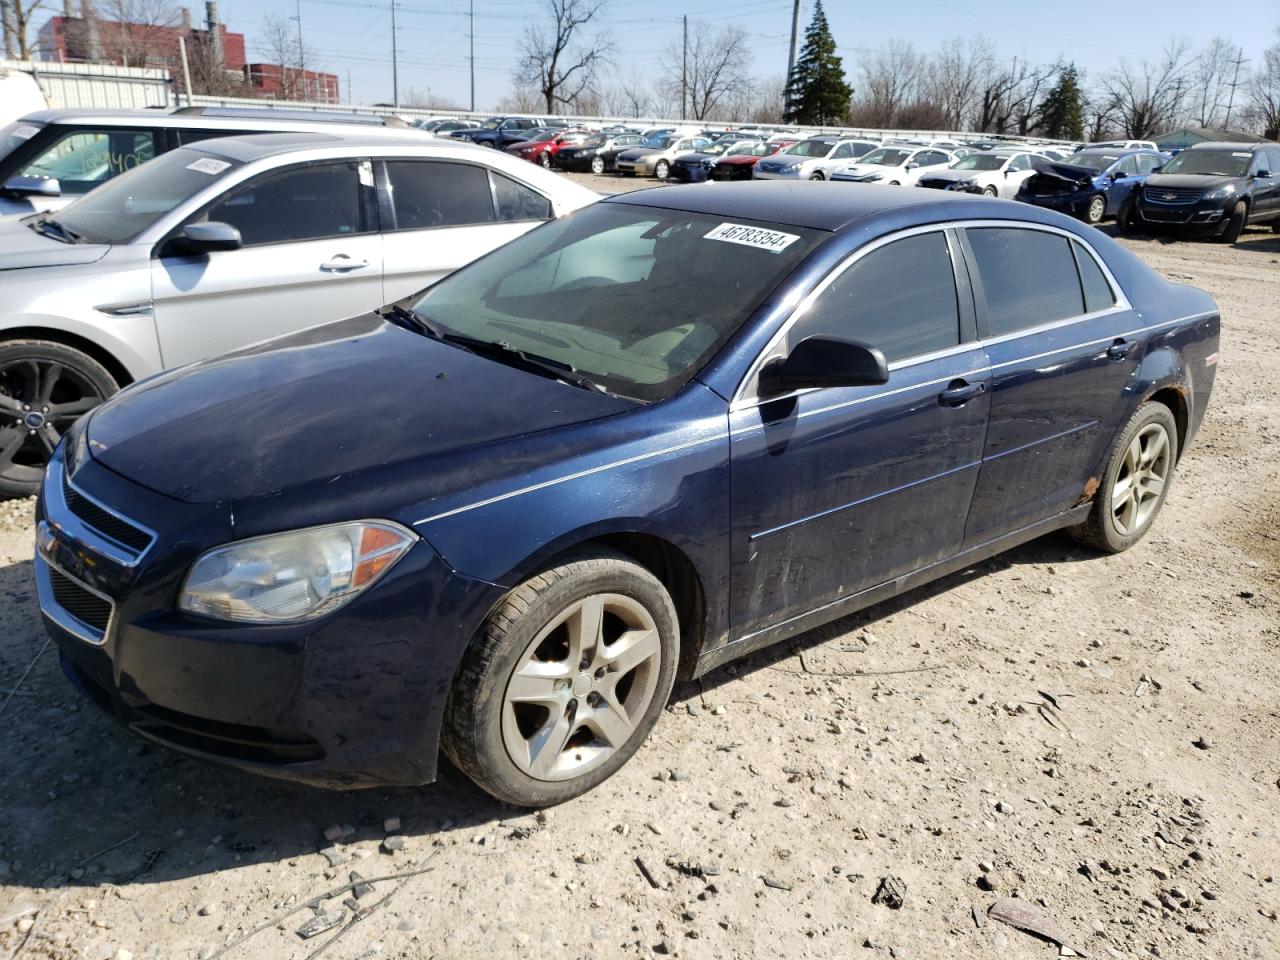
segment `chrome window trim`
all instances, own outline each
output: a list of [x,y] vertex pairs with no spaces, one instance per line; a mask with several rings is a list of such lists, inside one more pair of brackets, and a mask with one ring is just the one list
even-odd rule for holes
[[890,372],[970,350],[975,347],[994,344],[1133,309],[1123,289],[1106,264],[1089,243],[1067,230],[1050,225],[1008,220],[975,219],[971,220],[953,220],[907,228],[876,239],[854,251],[832,269],[797,305],[749,366],[734,393],[730,406],[731,412],[758,406],[762,403],[810,392],[814,388],[763,398],[749,396],[748,389],[771,354],[812,304],[833,282],[862,257],[894,241],[929,232],[956,229],[994,227],[1038,230],[1079,242],[1100,268],[1116,299],[1112,307],[1050,322],[997,337],[961,342],[956,347],[904,359],[888,364]]
[[[62,629],[88,644],[99,647],[104,646],[114,629],[117,615],[117,601],[73,576],[37,551],[35,568],[38,604],[42,614],[46,616]],[[111,611],[105,629],[99,634],[95,628],[70,614],[55,600],[49,570],[54,570],[83,589],[109,604]]]

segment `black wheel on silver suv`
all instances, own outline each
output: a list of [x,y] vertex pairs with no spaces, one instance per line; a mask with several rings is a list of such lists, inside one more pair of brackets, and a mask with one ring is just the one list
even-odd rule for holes
[[55,342],[31,340],[0,342],[0,497],[26,497],[37,492],[45,466],[62,436],[76,420],[117,391],[120,386],[104,366],[83,352]]

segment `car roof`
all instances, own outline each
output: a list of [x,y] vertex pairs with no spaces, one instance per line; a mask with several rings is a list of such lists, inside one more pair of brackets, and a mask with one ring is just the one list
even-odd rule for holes
[[1216,142],[1209,141],[1194,144],[1185,149],[1192,150],[1202,150],[1207,149],[1228,150],[1241,152],[1246,151],[1250,152],[1270,146],[1275,146],[1275,144],[1266,142],[1256,143]]
[[428,148],[444,152],[483,149],[462,140],[433,138],[397,130],[385,133],[362,129],[348,134],[329,131],[314,131],[267,133],[204,140],[186,145],[185,149],[196,150],[239,162],[248,162],[266,157],[313,148],[345,147],[353,151],[365,148],[394,148],[399,147]]
[[[609,196],[600,201],[775,223],[833,232],[858,222],[914,208],[921,224],[951,217],[950,209],[963,203],[965,219],[978,219],[988,216],[1008,220],[1010,202],[948,191],[910,190],[888,186],[860,185],[856,188],[836,190],[827,184],[813,182],[755,181],[719,184],[710,191],[700,184],[665,186]],[[1017,212],[1026,221],[1045,222],[1039,207],[1030,206]]]
[[143,125],[166,128],[252,130],[304,130],[357,129],[365,132],[388,130],[403,134],[413,128],[409,125],[382,126],[373,120],[360,122],[343,114],[330,116],[317,112],[310,114],[306,111],[281,111],[275,116],[269,109],[237,114],[230,110],[223,113],[156,110],[81,110],[64,108],[38,111],[26,114],[22,119],[30,122],[44,124],[90,124],[106,126],[130,126]]

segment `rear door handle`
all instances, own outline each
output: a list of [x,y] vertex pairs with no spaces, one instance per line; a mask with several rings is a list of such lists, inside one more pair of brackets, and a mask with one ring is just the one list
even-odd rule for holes
[[1136,341],[1129,340],[1117,339],[1107,350],[1107,356],[1114,360],[1121,360],[1127,357],[1133,350],[1136,346]]
[[335,272],[340,273],[369,267],[369,260],[355,260],[344,254],[337,254],[330,260],[320,265],[320,270],[326,272]]
[[985,393],[987,388],[985,381],[971,384],[963,380],[957,380],[939,395],[939,401],[942,405],[957,407]]

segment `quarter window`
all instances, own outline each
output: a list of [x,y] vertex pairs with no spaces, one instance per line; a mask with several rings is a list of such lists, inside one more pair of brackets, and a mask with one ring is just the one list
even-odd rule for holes
[[386,162],[398,230],[417,230],[441,227],[491,223],[494,219],[494,207],[486,170],[470,164],[408,160]]
[[823,335],[852,339],[880,349],[890,362],[951,347],[961,343],[955,277],[945,234],[935,231],[893,241],[863,256],[842,273],[814,301],[791,333],[791,346],[808,336]]
[[497,211],[497,219],[502,222],[552,219],[553,213],[550,202],[547,198],[526,186],[504,175],[491,170],[490,174],[493,185],[493,195]]
[[300,241],[355,234],[366,230],[361,217],[360,186],[355,161],[294,167],[260,177],[235,190],[209,207],[203,219],[229,223],[239,230],[245,246],[294,241]]
[[989,336],[996,337],[1082,314],[1084,310],[1080,279],[1068,239],[1063,236],[1043,231],[1001,227],[991,228],[968,228],[966,234],[975,257],[986,301]]
[[84,130],[64,135],[18,172],[19,176],[58,179],[63,195],[77,195],[87,193],[98,185],[155,157],[154,135],[149,131],[113,129],[92,131]]
[[1078,243],[1073,243],[1072,247],[1076,257],[1083,294],[1086,312],[1091,313],[1109,308],[1115,304],[1114,293],[1093,256]]

